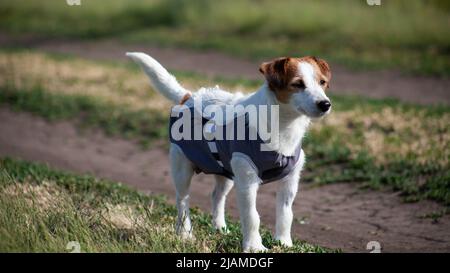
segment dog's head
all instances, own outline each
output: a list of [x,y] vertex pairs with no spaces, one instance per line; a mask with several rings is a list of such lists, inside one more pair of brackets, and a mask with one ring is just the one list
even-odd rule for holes
[[285,105],[292,108],[297,112],[315,118],[323,116],[329,113],[331,109],[331,102],[324,92],[329,86],[331,78],[331,71],[329,65],[324,60],[314,57],[293,58],[287,57],[283,57],[261,64],[260,71],[265,77],[269,87],[274,93],[281,106]]

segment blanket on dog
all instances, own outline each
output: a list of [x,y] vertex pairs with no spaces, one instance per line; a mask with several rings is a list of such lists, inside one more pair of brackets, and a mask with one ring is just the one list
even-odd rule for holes
[[[260,146],[265,143],[256,132],[256,138],[250,138],[253,127],[249,125],[248,118],[245,121],[245,136],[243,140],[237,137],[238,121],[236,116],[234,122],[223,125],[216,124],[212,119],[199,115],[195,116],[193,107],[188,107],[189,111],[178,111],[171,115],[169,128],[170,142],[179,146],[185,155],[195,166],[197,172],[221,175],[233,180],[233,173],[230,164],[233,153],[237,152],[247,157],[257,172],[262,184],[282,179],[288,175],[296,166],[299,161],[301,152],[301,145],[296,149],[293,156],[285,156],[275,151],[263,151]],[[201,134],[201,139],[194,139],[194,132],[197,125],[205,134]],[[189,114],[187,124],[185,119],[181,122],[184,114]],[[220,130],[224,137],[220,138],[215,137]],[[227,130],[227,126],[234,126],[234,130]],[[184,132],[184,137],[180,137]],[[230,139],[230,131],[232,135]]]

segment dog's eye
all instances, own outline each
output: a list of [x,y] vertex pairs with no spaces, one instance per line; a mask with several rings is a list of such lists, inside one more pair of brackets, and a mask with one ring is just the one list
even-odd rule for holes
[[297,81],[299,82],[292,83],[292,86],[296,88],[303,89],[305,88],[305,85],[303,81]]
[[325,85],[326,83],[326,81],[324,80],[320,80],[320,85]]

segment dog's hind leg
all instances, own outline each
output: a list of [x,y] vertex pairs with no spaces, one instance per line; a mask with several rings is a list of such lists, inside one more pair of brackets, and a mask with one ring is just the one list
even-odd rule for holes
[[225,208],[226,198],[229,192],[233,186],[233,181],[223,176],[215,175],[215,187],[212,193],[212,219],[214,228],[222,232],[227,232],[226,226],[225,215]]
[[178,216],[176,226],[176,232],[183,238],[192,238],[192,227],[190,219],[189,206],[189,189],[194,170],[192,163],[188,159],[177,145],[171,143],[170,150],[171,172],[174,185],[176,189],[176,200],[178,212]]

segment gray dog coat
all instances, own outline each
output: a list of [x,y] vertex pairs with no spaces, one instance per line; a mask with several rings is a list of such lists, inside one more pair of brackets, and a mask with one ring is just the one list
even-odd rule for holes
[[[190,115],[190,128],[191,135],[190,139],[178,138],[173,138],[171,129],[175,122],[181,118],[187,112],[183,111],[174,116],[173,113],[170,118],[169,128],[170,142],[179,146],[184,154],[195,166],[197,173],[202,172],[208,174],[214,174],[224,176],[230,179],[234,177],[230,163],[234,152],[239,152],[249,158],[263,184],[279,180],[287,176],[296,166],[299,161],[301,153],[301,145],[298,146],[292,156],[285,156],[275,151],[261,151],[261,144],[265,143],[256,132],[256,139],[250,139],[250,131],[254,128],[250,126],[247,117],[245,120],[245,136],[243,140],[237,139],[237,117],[234,122],[223,125],[212,124],[209,119],[202,116],[195,117],[193,107],[189,107]],[[202,134],[201,140],[195,140],[194,137],[195,124],[201,124],[202,129],[206,131],[206,127],[211,128],[215,132],[221,129],[225,137],[227,133],[227,126],[234,126],[233,134],[234,138],[229,138],[223,137],[223,139],[211,138],[206,139]],[[177,132],[183,134],[185,124],[182,124]]]

